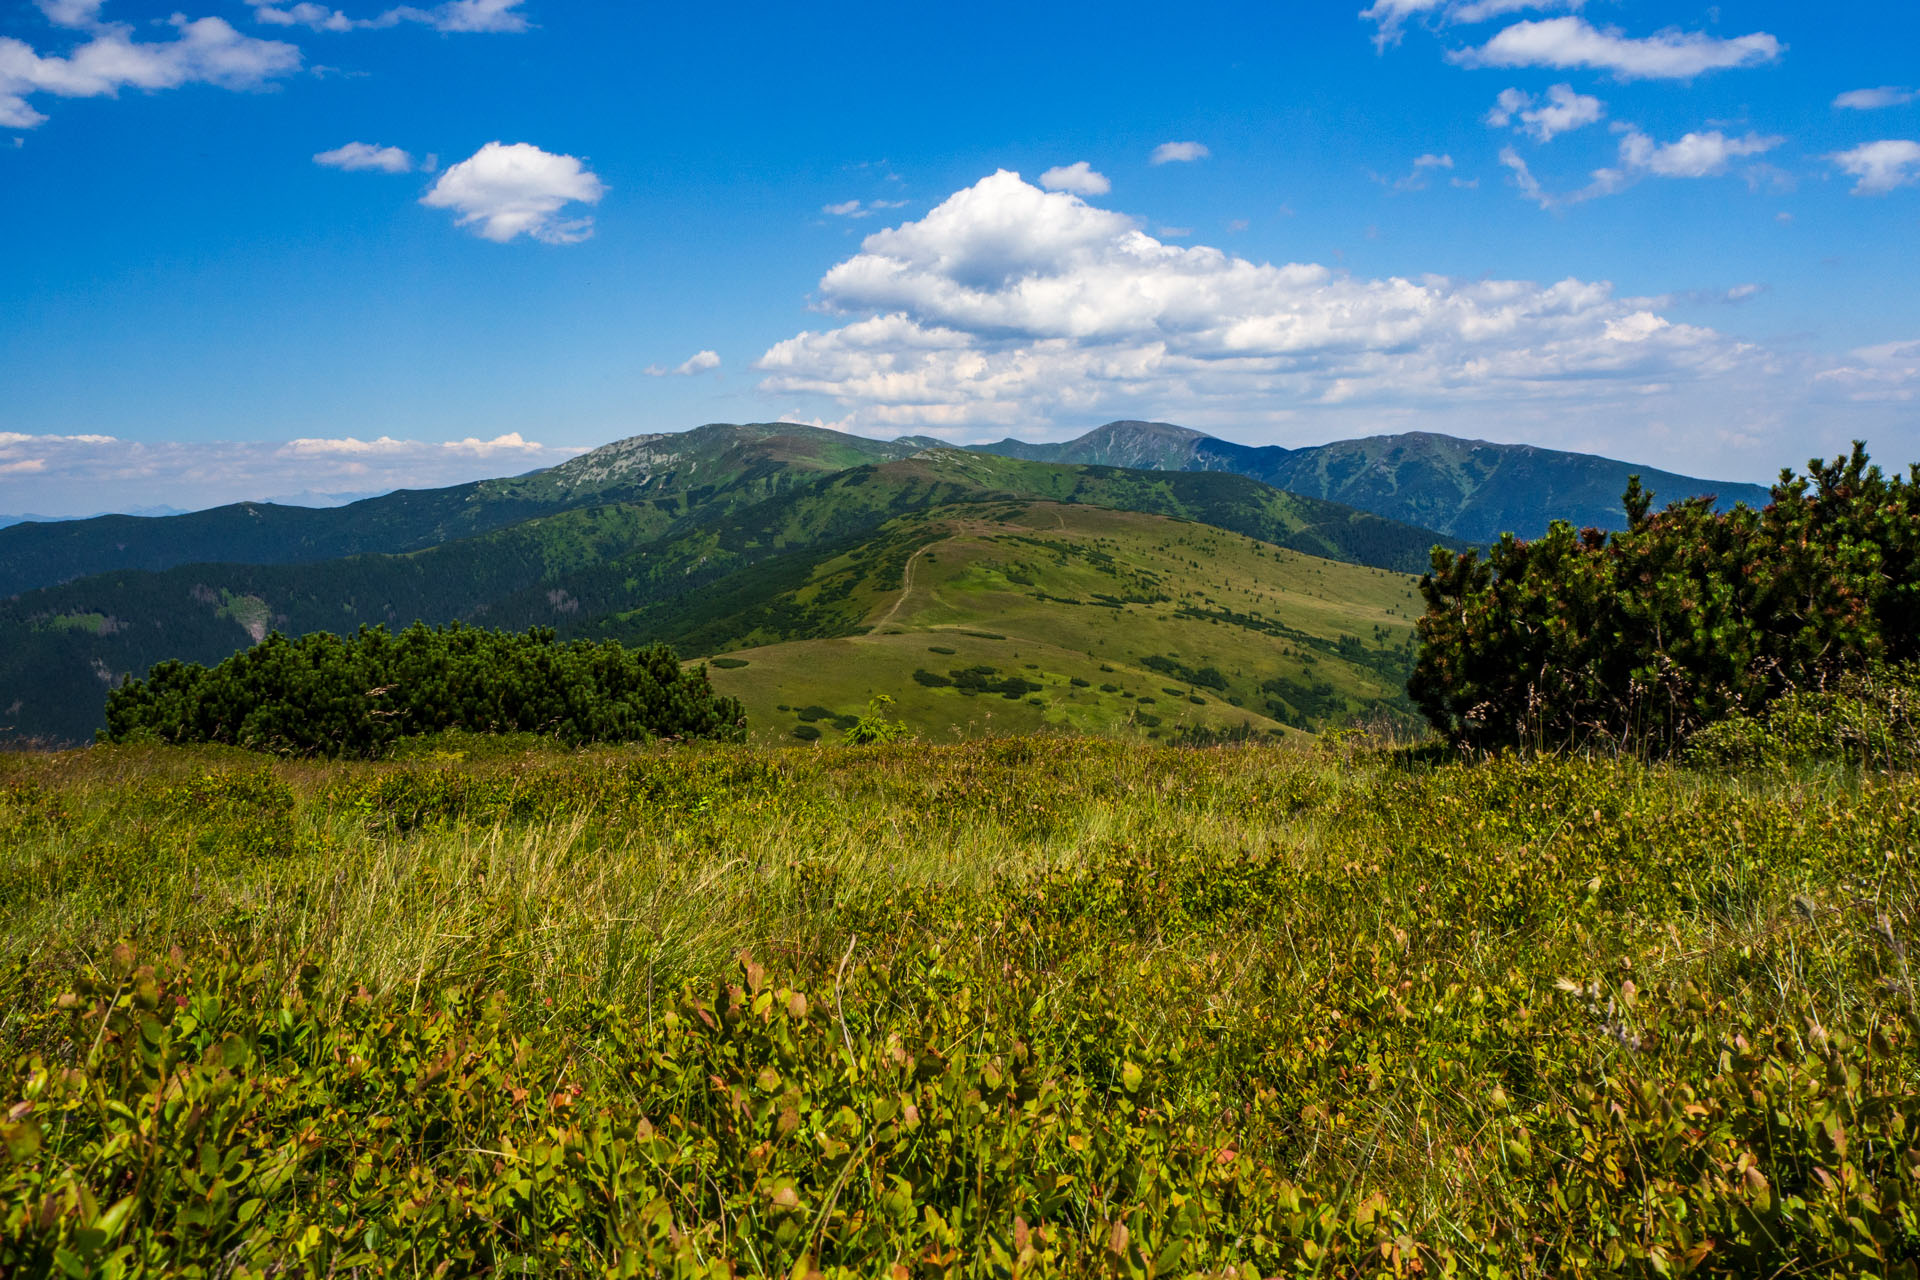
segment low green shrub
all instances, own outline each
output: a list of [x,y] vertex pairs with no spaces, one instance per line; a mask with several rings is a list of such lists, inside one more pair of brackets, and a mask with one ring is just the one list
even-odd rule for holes
[[1705,727],[1734,715],[1762,716],[1773,701],[1796,690],[1828,688],[1875,663],[1920,660],[1920,463],[1903,475],[1885,476],[1857,442],[1850,456],[1810,464],[1807,477],[1784,471],[1765,510],[1715,511],[1709,498],[1689,499],[1657,512],[1635,476],[1623,500],[1628,528],[1613,534],[1557,522],[1538,540],[1503,539],[1486,557],[1436,548],[1431,571],[1421,582],[1427,610],[1418,625],[1421,648],[1407,691],[1431,724],[1449,739],[1473,749],[1601,744],[1663,753],[1682,748]]
[[664,645],[629,651],[615,642],[559,642],[551,628],[512,634],[451,624],[437,629],[417,623],[394,636],[381,627],[364,627],[349,637],[316,632],[292,640],[278,633],[212,667],[177,661],[160,662],[142,679],[130,680],[108,694],[104,740],[113,742],[216,743],[300,756],[378,758],[408,737],[451,731],[546,735],[568,744],[673,738],[744,739],[744,714],[737,700],[715,696],[703,669],[687,671]]

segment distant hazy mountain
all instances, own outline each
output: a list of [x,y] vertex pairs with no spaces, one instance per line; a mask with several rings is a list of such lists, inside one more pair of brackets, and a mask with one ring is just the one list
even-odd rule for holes
[[161,569],[195,563],[285,564],[315,562],[348,555],[413,551],[586,505],[616,501],[647,502],[662,527],[694,505],[753,501],[818,475],[865,463],[903,458],[937,441],[912,438],[886,442],[795,424],[713,424],[682,433],[644,435],[618,441],[547,470],[431,490],[402,490],[339,507],[325,508],[247,502],[158,519],[114,515],[49,524],[20,524],[0,530],[0,597],[115,569]]
[[98,518],[103,515],[166,516],[185,514],[184,509],[162,505],[131,508],[123,512],[97,512],[84,516],[57,516],[29,513],[17,515],[0,514],[0,528],[27,522],[49,523]]
[[[392,490],[359,491],[355,492],[325,492],[308,489],[294,493],[270,496],[262,500],[265,504],[327,508],[342,506],[376,497],[383,496]],[[178,514],[178,512],[135,512],[130,514]]]
[[1008,440],[971,449],[1030,460],[1097,464],[1174,471],[1226,471],[1246,475],[1288,492],[1325,499],[1474,542],[1488,542],[1509,531],[1526,538],[1540,536],[1554,519],[1615,530],[1625,525],[1620,499],[1630,475],[1638,473],[1659,504],[1702,495],[1715,495],[1722,504],[1766,505],[1771,495],[1764,486],[1699,479],[1602,457],[1522,445],[1505,445],[1421,432],[1371,437],[1297,449],[1244,446],[1171,424],[1119,420],[1065,443],[1037,444]]

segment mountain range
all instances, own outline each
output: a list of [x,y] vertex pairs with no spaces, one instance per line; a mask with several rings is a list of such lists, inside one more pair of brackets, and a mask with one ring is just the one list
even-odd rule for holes
[[1031,460],[1179,471],[1224,471],[1248,476],[1283,490],[1337,502],[1473,542],[1491,542],[1507,531],[1527,539],[1541,535],[1553,519],[1564,519],[1578,527],[1621,528],[1625,522],[1620,500],[1632,473],[1662,502],[1714,495],[1722,505],[1766,506],[1771,494],[1765,486],[1698,479],[1601,457],[1524,445],[1498,444],[1422,432],[1368,437],[1303,448],[1240,445],[1172,424],[1123,420],[1107,424],[1073,440],[1054,444],[1031,444],[1009,439],[968,448]]
[[[1056,727],[1131,732],[1287,732],[1374,710],[1400,715],[1417,601],[1413,580],[1435,544],[1460,549],[1467,539],[1241,472],[1294,459],[1295,473],[1389,509],[1421,508],[1455,528],[1485,529],[1497,509],[1543,526],[1552,495],[1595,491],[1621,463],[1430,437],[1385,437],[1348,453],[1248,450],[1167,424],[1113,423],[1066,445],[954,449],[924,438],[877,441],[811,427],[776,423],[710,426],[619,441],[545,471],[435,490],[399,491],[329,510],[250,502],[167,518],[108,517],[0,530],[0,735],[72,742],[92,735],[108,686],[167,657],[211,663],[267,634],[457,620],[502,627],[551,626],[567,637],[673,642],[687,657],[713,657],[716,683],[745,699],[761,732],[804,738],[884,691],[925,731]],[[1715,490],[1675,476],[1673,489]]]

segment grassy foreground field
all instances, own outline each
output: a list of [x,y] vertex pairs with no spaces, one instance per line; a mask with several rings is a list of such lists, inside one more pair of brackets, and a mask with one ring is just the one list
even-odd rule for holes
[[1434,765],[1349,744],[1182,749],[1091,739],[1021,738],[849,750],[445,751],[385,766],[270,763],[238,753],[133,748],[0,757],[0,933],[5,940],[0,1269],[11,1275],[1751,1275],[1914,1275],[1920,1086],[1912,973],[1920,788],[1912,778],[1811,771],[1746,776],[1577,759]]

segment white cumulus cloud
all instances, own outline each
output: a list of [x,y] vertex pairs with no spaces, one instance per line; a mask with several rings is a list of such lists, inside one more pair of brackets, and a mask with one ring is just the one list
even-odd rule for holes
[[1040,175],[1039,184],[1047,190],[1068,192],[1082,196],[1098,196],[1110,193],[1111,183],[1107,177],[1092,168],[1088,161],[1077,161],[1070,165],[1049,168]]
[[1920,98],[1920,93],[1907,87],[1882,86],[1880,87],[1851,90],[1837,95],[1832,104],[1834,108],[1859,110],[1873,110],[1905,105]]
[[1762,32],[1724,39],[1697,32],[1666,31],[1644,38],[1628,37],[1615,28],[1599,29],[1577,16],[1518,22],[1502,30],[1481,47],[1461,50],[1448,55],[1453,62],[1476,67],[1539,67],[1565,70],[1579,68],[1608,71],[1621,79],[1690,79],[1709,71],[1757,65],[1777,60],[1784,47],[1775,36]]
[[550,244],[575,243],[592,235],[592,218],[584,216],[562,217],[560,212],[571,203],[595,204],[602,198],[607,187],[576,157],[551,153],[527,143],[504,144],[494,141],[444,172],[420,202],[428,206],[455,210],[457,225],[472,226],[479,236],[502,243],[523,234]]
[[1542,143],[1549,142],[1555,137],[1597,122],[1605,116],[1605,105],[1596,97],[1579,94],[1568,83],[1549,87],[1544,102],[1536,105],[1533,96],[1516,88],[1503,90],[1485,119],[1490,126],[1502,128],[1510,126]]
[[397,147],[353,142],[331,150],[315,154],[313,158],[317,164],[349,171],[371,170],[389,173],[404,173],[412,170],[415,162],[409,153]]
[[1860,145],[1834,155],[1831,159],[1845,172],[1857,180],[1852,190],[1854,195],[1884,195],[1899,187],[1920,181],[1920,142],[1909,140],[1881,140]]
[[1154,165],[1191,162],[1205,158],[1210,155],[1210,151],[1204,144],[1193,141],[1172,141],[1161,144],[1155,148],[1150,157],[1150,163]]
[[1613,394],[1606,389],[1708,376],[1741,364],[1747,348],[1708,329],[1670,322],[1641,301],[1616,297],[1608,284],[1570,279],[1551,284],[1438,277],[1366,279],[1312,263],[1261,264],[1205,246],[1171,246],[1143,232],[1133,219],[1001,171],[950,197],[922,219],[867,236],[857,254],[829,269],[819,286],[824,305],[850,316],[846,323],[777,342],[757,362],[769,394],[821,396],[837,403],[849,423],[962,433],[977,425],[1096,420],[1101,412],[1140,412],[1151,406],[1247,413],[1250,406],[1413,405],[1555,400]]
[[83,30],[88,38],[64,54],[42,54],[19,38],[0,38],[0,127],[31,129],[47,118],[27,100],[37,94],[74,98],[116,96],[122,89],[163,90],[198,82],[231,89],[253,88],[299,69],[302,55],[294,45],[246,36],[220,17],[192,19],[178,13],[166,20],[175,37],[162,41],[138,41],[130,25],[100,21],[100,4],[73,0],[57,0],[42,10],[58,26]]

